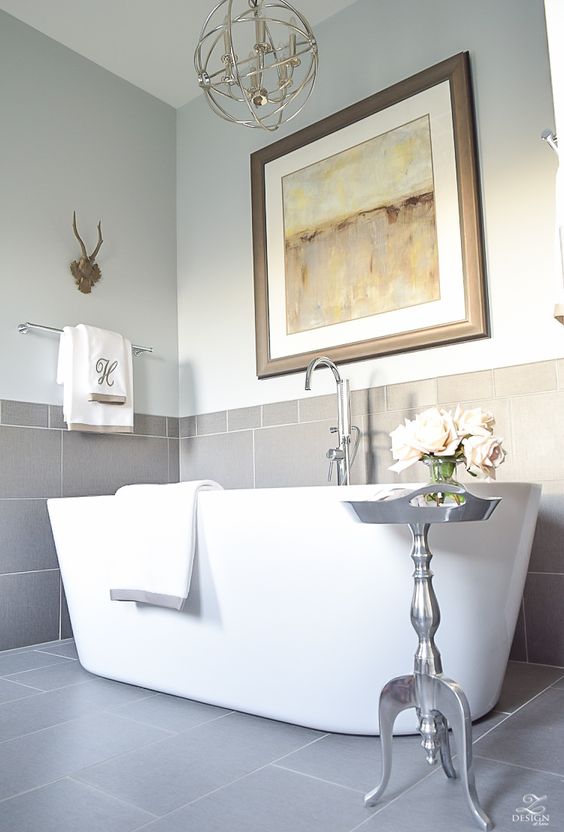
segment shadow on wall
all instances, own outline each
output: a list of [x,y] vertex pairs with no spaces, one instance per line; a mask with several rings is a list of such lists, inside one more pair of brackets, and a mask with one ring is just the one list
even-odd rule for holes
[[[408,399],[407,408],[403,411],[390,414],[378,413],[372,413],[369,404],[370,389],[366,389],[363,403],[363,409],[367,414],[365,423],[366,427],[364,439],[366,483],[376,483],[392,481],[413,481],[413,472],[410,468],[405,475],[392,474],[389,470],[389,466],[392,462],[390,432],[402,422],[404,417],[412,418],[414,414],[415,402],[415,397],[410,395]],[[389,420],[390,415],[392,418],[393,426]]]
[[179,415],[198,413],[196,390],[195,390],[193,366],[191,362],[184,362],[179,364],[179,380],[180,402],[180,408]]

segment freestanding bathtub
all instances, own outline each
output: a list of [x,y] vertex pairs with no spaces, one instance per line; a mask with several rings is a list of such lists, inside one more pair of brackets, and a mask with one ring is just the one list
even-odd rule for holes
[[[360,524],[345,499],[369,499],[385,486],[363,486],[211,491],[199,494],[198,543],[190,594],[182,612],[128,602],[110,601],[108,564],[116,555],[111,543],[119,499],[108,496],[49,499],[49,510],[80,663],[93,674],[233,709],[332,732],[378,734],[378,696],[388,678],[412,672],[416,638],[409,617],[412,588],[409,530],[403,527]],[[513,636],[527,568],[540,497],[540,486],[518,483],[474,484],[470,489],[480,496],[502,496],[501,504],[488,522],[434,526],[430,533],[435,585],[443,617],[436,639],[447,675],[461,683],[468,697],[474,719],[486,714],[497,702]],[[416,732],[416,714],[409,710],[398,717],[397,733]]]

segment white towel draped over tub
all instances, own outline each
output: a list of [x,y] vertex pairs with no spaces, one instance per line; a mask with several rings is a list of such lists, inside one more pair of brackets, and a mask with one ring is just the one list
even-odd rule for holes
[[198,494],[202,490],[217,490],[223,488],[211,479],[164,485],[134,485],[121,487],[115,494],[117,525],[123,533],[118,535],[119,544],[111,557],[110,596],[113,601],[134,601],[181,610],[189,591],[196,545],[197,513]]
[[69,430],[74,430],[105,433],[133,433],[134,408],[133,403],[133,376],[131,343],[120,334],[80,324],[75,327],[64,327],[60,342],[57,381],[64,385],[63,402],[63,415]]

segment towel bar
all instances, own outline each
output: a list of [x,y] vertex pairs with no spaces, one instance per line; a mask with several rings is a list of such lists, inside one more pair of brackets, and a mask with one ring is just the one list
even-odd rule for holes
[[[27,334],[30,329],[36,329],[60,334],[63,330],[58,328],[27,322],[23,322],[18,325],[17,330],[22,334]],[[144,353],[153,353],[153,347],[148,347],[132,345],[132,349],[133,355],[138,356]]]

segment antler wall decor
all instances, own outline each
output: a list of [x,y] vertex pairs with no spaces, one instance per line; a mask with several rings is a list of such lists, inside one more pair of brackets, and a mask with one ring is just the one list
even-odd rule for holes
[[87,253],[86,247],[77,230],[76,217],[76,213],[74,210],[73,215],[73,230],[76,237],[80,244],[82,255],[78,260],[74,260],[70,265],[70,270],[73,275],[78,288],[83,293],[90,293],[93,285],[97,283],[101,276],[101,271],[99,267],[95,262],[96,257],[103,242],[101,227],[101,220],[98,224],[98,242],[95,248],[89,256]]

